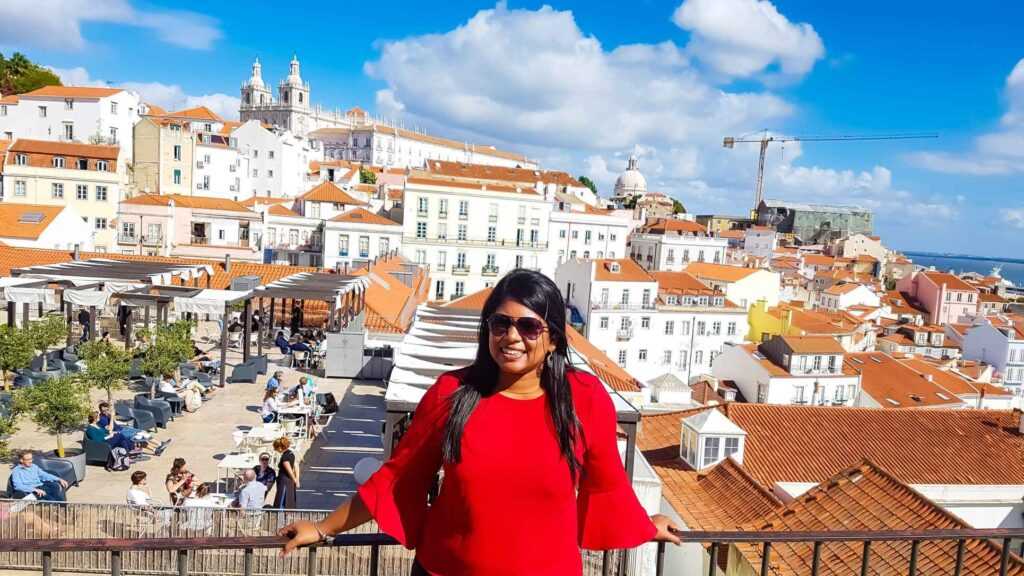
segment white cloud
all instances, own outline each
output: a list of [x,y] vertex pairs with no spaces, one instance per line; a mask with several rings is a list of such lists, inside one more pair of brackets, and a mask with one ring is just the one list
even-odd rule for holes
[[979,176],[990,175],[1004,175],[1024,172],[1024,57],[1017,63],[1006,79],[1004,91],[1007,107],[1006,111],[1000,120],[999,129],[977,136],[972,150],[958,153],[942,152],[920,152],[909,155],[909,160],[919,166],[936,172]]
[[189,49],[209,50],[222,34],[215,19],[190,11],[142,10],[134,8],[128,0],[4,0],[0,5],[0,47],[18,49],[28,47],[72,51],[82,50],[88,44],[82,33],[82,25],[89,23],[110,23],[142,28],[152,32],[164,42]]
[[806,74],[825,53],[823,42],[811,25],[806,23],[791,23],[769,0],[685,0],[674,13],[672,21],[692,34],[687,50],[700,60],[724,75],[735,77],[748,77],[756,75],[777,64],[781,76],[800,77]]
[[[205,106],[226,119],[237,119],[240,102],[239,98],[221,93],[198,95],[188,95],[180,85],[155,82],[130,82],[116,83],[116,86],[137,92],[143,101],[160,106],[169,111],[200,106]],[[112,84],[104,80],[92,78],[87,70],[82,67],[67,69],[47,67],[57,74],[63,84],[82,86],[111,86]]]
[[1019,229],[1024,229],[1024,208],[1020,208],[1018,209],[1005,209],[1002,213],[1002,218],[1004,222],[1013,227]]

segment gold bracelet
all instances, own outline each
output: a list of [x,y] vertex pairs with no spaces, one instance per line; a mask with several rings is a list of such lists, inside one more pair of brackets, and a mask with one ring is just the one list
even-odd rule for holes
[[317,532],[321,542],[327,543],[333,538],[320,529],[319,522],[314,522],[313,525]]

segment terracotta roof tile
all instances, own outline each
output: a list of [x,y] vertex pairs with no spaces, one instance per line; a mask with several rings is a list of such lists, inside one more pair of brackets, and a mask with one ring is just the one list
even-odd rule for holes
[[289,217],[302,217],[302,215],[278,203],[273,203],[275,204],[271,204],[267,211],[268,214],[276,216]]
[[671,232],[677,233],[703,235],[707,235],[707,227],[692,221],[670,218],[659,218],[648,220],[639,232],[654,234],[663,234]]
[[365,205],[366,203],[354,198],[332,182],[324,181],[311,189],[298,198],[305,201],[326,202],[348,205]]
[[488,181],[472,180],[435,176],[429,173],[420,171],[413,171],[407,180],[407,185],[424,185],[485,191],[537,195],[535,190],[532,186],[520,185],[497,184]]
[[216,210],[248,213],[255,214],[252,210],[235,201],[221,198],[200,196],[190,196],[175,194],[164,195],[152,194],[141,194],[122,201],[121,204],[136,205],[169,206],[173,202],[177,206],[195,209]]
[[931,281],[937,285],[945,285],[950,290],[977,292],[979,290],[953,274],[931,271],[926,271],[921,273]]
[[362,208],[354,208],[336,216],[329,221],[335,222],[344,222],[362,224],[386,226],[400,226],[402,225],[389,219],[370,212]]
[[244,206],[248,208],[253,208],[258,205],[265,205],[284,204],[295,200],[292,198],[261,196],[253,196],[239,202]]
[[19,100],[18,95],[8,95],[0,96],[0,104],[18,104]]
[[223,118],[205,106],[200,106],[171,112],[167,116],[182,118],[220,123],[224,122]]
[[[85,144],[78,143],[22,139],[17,139],[10,148],[10,152],[18,152],[87,158],[111,160],[117,160],[120,150],[119,146]],[[8,160],[8,164],[13,164],[13,154]]]
[[882,351],[847,354],[844,363],[844,373],[860,375],[862,391],[870,396],[881,408],[946,407],[958,406],[962,402],[957,396],[957,392],[948,390],[936,382],[927,379],[923,374]]
[[167,110],[155,104],[145,102],[147,109],[147,113],[152,116],[162,116],[167,114]]
[[651,272],[650,274],[658,283],[660,293],[673,294],[690,294],[709,295],[716,294],[721,295],[721,293],[708,286],[689,273],[683,271],[681,272]]
[[[596,259],[592,261],[595,270],[594,279],[596,281],[637,282],[655,282],[655,278],[634,261],[630,259]],[[619,268],[618,272],[612,272],[613,264],[618,264]]]
[[685,271],[693,275],[699,279],[707,279],[724,282],[735,282],[748,277],[753,274],[757,273],[760,269],[752,268],[743,268],[735,266],[702,262],[693,262],[686,267]]
[[442,176],[506,182],[528,183],[532,187],[536,182],[551,183],[561,186],[566,186],[582,188],[582,184],[566,172],[556,171],[533,170],[529,169],[433,160],[428,160],[425,167],[430,173]]
[[449,308],[461,310],[466,310],[478,312],[482,311],[487,299],[492,292],[492,288],[485,288],[485,289],[466,295],[451,301],[443,305],[444,308]]
[[[52,224],[54,220],[63,210],[64,206],[56,206],[4,203],[0,203],[0,237],[30,240],[35,240]],[[23,217],[30,214],[37,214],[41,216],[38,222],[22,222]]]
[[747,433],[743,466],[763,485],[773,485],[777,482],[821,482],[865,457],[884,467],[902,481],[913,484],[1024,484],[1024,458],[1007,456],[1022,454],[1024,438],[1018,431],[1020,413],[996,410],[888,410],[884,409],[731,403],[722,408],[726,416]]
[[588,365],[598,377],[612,388],[621,392],[638,392],[641,388],[641,383],[608,357],[605,353],[591,343],[571,326],[566,326],[566,333],[569,346],[579,354],[584,357]]
[[67,86],[55,86],[45,86],[29,92],[19,95],[22,97],[41,97],[64,98],[81,98],[96,99],[110,96],[123,91],[119,88],[91,87]]
[[828,336],[800,336],[787,335],[779,337],[788,346],[791,351],[797,354],[843,354],[844,350],[835,338]]

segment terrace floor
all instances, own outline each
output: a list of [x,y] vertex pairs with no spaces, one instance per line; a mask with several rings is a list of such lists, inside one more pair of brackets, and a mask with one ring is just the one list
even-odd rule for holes
[[[239,429],[260,425],[259,410],[265,383],[282,356],[274,349],[271,353],[268,374],[259,376],[256,383],[229,383],[219,390],[196,412],[179,416],[156,434],[158,440],[174,438],[162,456],[136,463],[127,471],[110,472],[97,465],[89,465],[84,482],[66,492],[69,502],[108,503],[124,503],[132,472],[139,469],[147,472],[150,491],[158,502],[170,502],[162,483],[175,457],[184,457],[197,478],[207,483],[218,479],[218,462],[234,449],[233,433]],[[304,509],[331,509],[356,490],[351,468],[365,456],[382,457],[381,433],[384,419],[383,383],[316,377],[319,393],[334,393],[339,405],[339,411],[317,439],[298,452],[301,487],[298,492],[298,507]],[[11,450],[30,449],[49,451],[57,447],[53,435],[39,429],[27,418],[20,421],[19,430],[10,440]],[[284,372],[283,387],[295,386],[303,373],[282,367],[276,367]],[[144,390],[140,387],[130,387],[114,393],[114,399],[130,398]],[[64,438],[65,448],[78,449],[82,433],[77,432]],[[229,366],[241,360],[240,351],[230,350],[227,359]],[[216,344],[205,340],[197,343],[201,349],[208,350]],[[92,393],[94,405],[105,398],[105,392]],[[208,354],[216,359],[219,354],[215,349]]]

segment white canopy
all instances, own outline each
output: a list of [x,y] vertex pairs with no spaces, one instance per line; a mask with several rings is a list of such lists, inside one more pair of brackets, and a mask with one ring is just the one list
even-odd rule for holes
[[190,297],[175,297],[173,301],[176,311],[180,314],[189,312],[214,316],[222,316],[227,303],[236,301],[249,295],[250,291],[217,290],[212,289],[205,289]]
[[4,289],[5,298],[9,302],[13,302],[19,304],[27,303],[32,304],[42,303],[49,307],[56,307],[57,301],[55,290],[47,288],[35,288],[14,286],[10,286]]
[[87,289],[82,290],[66,289],[63,292],[63,300],[79,306],[94,306],[101,308],[106,306],[110,297],[110,293],[106,291]]

